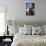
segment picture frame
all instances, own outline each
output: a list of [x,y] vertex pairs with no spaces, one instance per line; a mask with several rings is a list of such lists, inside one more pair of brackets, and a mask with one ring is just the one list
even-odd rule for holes
[[35,12],[35,4],[33,3],[26,3],[26,16],[34,16]]

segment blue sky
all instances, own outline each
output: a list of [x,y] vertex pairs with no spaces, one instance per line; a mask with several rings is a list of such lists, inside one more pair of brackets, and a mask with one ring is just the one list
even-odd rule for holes
[[26,8],[32,8],[32,3],[26,3]]

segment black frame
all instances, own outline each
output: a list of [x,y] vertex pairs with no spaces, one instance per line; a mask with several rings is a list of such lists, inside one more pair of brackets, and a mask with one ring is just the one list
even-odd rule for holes
[[35,4],[33,3],[26,3],[26,16],[33,16],[35,13]]

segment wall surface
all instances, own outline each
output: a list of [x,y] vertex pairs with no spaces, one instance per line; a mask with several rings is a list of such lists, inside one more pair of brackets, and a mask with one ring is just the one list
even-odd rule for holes
[[[0,4],[4,4],[7,5],[6,12],[7,12],[6,19],[9,20],[22,21],[46,21],[46,0],[0,0]],[[26,11],[26,2],[31,2],[35,3],[35,15],[33,16],[26,16],[25,9]]]

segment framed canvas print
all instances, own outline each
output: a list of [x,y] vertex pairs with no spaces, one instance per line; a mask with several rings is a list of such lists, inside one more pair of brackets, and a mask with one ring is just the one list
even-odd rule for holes
[[35,13],[35,4],[33,3],[26,3],[26,16],[33,16]]

